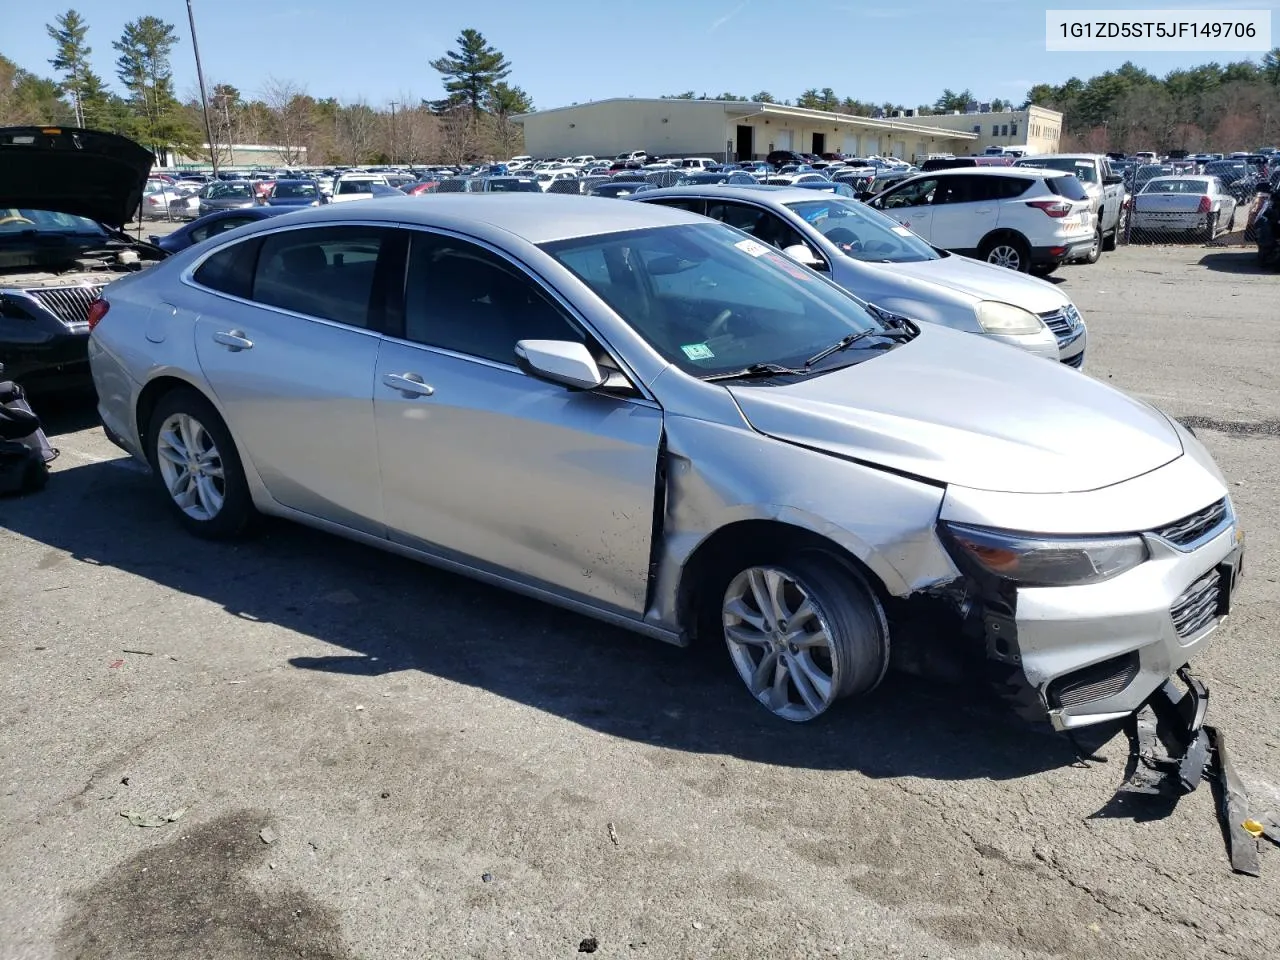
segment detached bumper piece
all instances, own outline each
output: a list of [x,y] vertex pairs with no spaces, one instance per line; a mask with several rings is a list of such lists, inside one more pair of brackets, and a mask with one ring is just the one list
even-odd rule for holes
[[1221,731],[1205,723],[1209,697],[1207,687],[1184,667],[1177,673],[1183,689],[1170,678],[1150,696],[1144,708],[1131,715],[1125,726],[1131,749],[1128,769],[1120,793],[1175,799],[1196,790],[1204,779],[1213,783],[1233,871],[1252,876],[1260,876],[1258,841],[1245,825],[1250,820],[1247,793],[1233,765]]

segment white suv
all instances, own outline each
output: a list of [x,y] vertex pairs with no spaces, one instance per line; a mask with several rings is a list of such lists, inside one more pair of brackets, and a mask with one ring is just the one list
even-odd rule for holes
[[870,201],[869,205],[884,212],[936,247],[977,258],[1023,272],[1050,273],[1061,263],[1087,255],[1093,243],[1092,202],[1080,181],[1071,174],[1050,170],[1001,167],[951,169],[913,176],[891,187]]

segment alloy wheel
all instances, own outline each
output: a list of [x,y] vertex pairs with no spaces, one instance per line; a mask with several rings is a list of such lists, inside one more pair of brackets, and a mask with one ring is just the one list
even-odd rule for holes
[[1022,260],[1020,250],[1008,244],[999,244],[992,248],[987,257],[987,261],[995,265],[1008,268],[1017,271],[1021,269]]
[[723,602],[722,617],[725,638],[733,664],[755,699],[781,719],[799,722],[810,720],[824,712],[839,695],[841,667],[827,620],[802,581],[783,568],[756,565],[741,572],[729,583]]
[[222,457],[211,434],[196,418],[184,413],[174,413],[164,421],[158,433],[156,442],[157,464],[166,489],[176,505],[188,516],[197,521],[208,521],[217,516],[225,501],[226,487]]

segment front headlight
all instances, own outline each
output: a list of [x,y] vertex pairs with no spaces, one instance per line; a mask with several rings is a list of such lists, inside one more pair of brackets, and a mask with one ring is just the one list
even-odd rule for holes
[[1061,537],[1039,536],[943,522],[942,526],[949,541],[989,573],[1024,586],[1062,586],[1098,583],[1112,578],[1144,562],[1149,557],[1145,541],[1139,536],[1091,537]]
[[994,301],[980,301],[975,308],[977,321],[985,333],[1009,335],[1028,335],[1038,333],[1047,329],[1041,319],[1033,313],[1023,308],[1006,303]]

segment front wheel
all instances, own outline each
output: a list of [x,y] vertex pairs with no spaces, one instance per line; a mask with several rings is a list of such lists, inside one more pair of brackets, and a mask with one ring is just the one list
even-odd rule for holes
[[811,551],[791,556],[775,564],[754,565],[741,570],[729,582],[723,594],[721,621],[731,661],[753,697],[776,717],[793,722],[810,721],[826,712],[839,698],[871,692],[883,678],[889,661],[889,635],[884,613],[871,590],[854,571],[826,553]]
[[189,532],[207,539],[232,539],[246,531],[256,514],[235,445],[227,428],[211,403],[194,390],[183,388],[172,391],[161,398],[153,412],[147,434],[147,454],[155,476],[168,504],[178,520]]
[[1020,272],[1027,273],[1030,269],[1030,250],[1025,242],[1016,236],[985,241],[980,251],[980,257],[990,263]]

